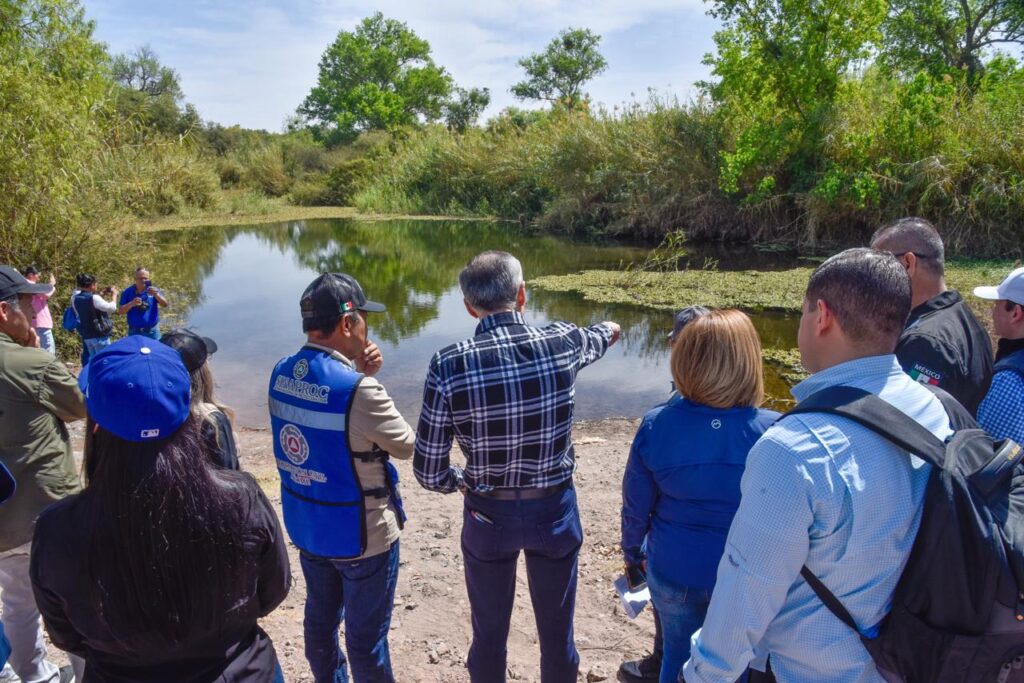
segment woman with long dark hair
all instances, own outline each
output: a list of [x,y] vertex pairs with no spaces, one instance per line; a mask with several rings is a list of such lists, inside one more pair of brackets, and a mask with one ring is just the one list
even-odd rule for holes
[[161,683],[238,682],[269,683],[282,680],[272,642],[256,623],[283,600],[291,583],[286,546],[274,511],[251,475],[219,468],[210,462],[200,444],[200,423],[189,411],[190,379],[178,353],[155,340],[133,335],[110,346],[92,358],[83,382],[90,416],[85,453],[86,489],[46,510],[37,520],[30,572],[37,602],[53,644],[86,659],[84,683]]

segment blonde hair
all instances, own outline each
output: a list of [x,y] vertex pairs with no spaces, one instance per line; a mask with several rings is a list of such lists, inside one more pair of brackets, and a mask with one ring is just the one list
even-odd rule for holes
[[673,379],[680,394],[693,402],[717,408],[746,407],[759,407],[764,399],[764,386],[760,339],[748,316],[741,311],[730,309],[713,311],[697,318],[684,327],[672,349],[671,364]]
[[200,367],[190,373],[191,383],[190,409],[193,414],[205,420],[210,418],[211,414],[216,411],[223,412],[233,425],[234,419],[234,411],[217,400],[214,391],[214,379],[208,363],[204,362]]

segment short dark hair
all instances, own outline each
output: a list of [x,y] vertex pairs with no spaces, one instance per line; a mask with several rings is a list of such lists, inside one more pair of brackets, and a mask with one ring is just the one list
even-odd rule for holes
[[815,270],[809,281],[806,293],[806,302],[813,306],[818,299],[824,301],[835,316],[840,327],[850,340],[857,344],[892,352],[906,324],[911,308],[911,282],[907,271],[892,253],[868,248],[855,248],[844,251],[829,258]]
[[30,275],[35,275],[39,274],[38,269],[33,265],[29,265],[22,271],[22,275],[26,277]]
[[871,247],[876,248],[879,243],[885,243],[886,250],[898,255],[913,253],[921,262],[923,267],[933,273],[940,276],[944,274],[944,247],[942,239],[934,225],[928,220],[918,217],[906,217],[884,226],[875,232],[871,240]]
[[523,282],[523,271],[519,260],[509,253],[502,251],[486,251],[473,258],[459,274],[459,284],[464,297],[476,310],[492,312],[514,307],[519,289]]
[[79,288],[86,288],[91,286],[96,283],[96,278],[92,274],[86,273],[81,273],[76,276],[76,283]]

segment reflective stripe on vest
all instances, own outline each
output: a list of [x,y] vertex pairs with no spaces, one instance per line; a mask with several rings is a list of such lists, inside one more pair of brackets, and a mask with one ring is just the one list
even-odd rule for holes
[[364,495],[349,447],[346,429],[351,402],[362,375],[324,351],[304,346],[298,353],[279,362],[271,375],[268,400],[274,443],[274,451],[282,486],[282,508],[285,526],[293,543],[308,554],[326,558],[352,558],[363,554],[366,546],[366,528]]

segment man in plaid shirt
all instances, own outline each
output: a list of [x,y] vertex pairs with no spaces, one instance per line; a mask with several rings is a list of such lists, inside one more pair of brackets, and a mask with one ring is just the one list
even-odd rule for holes
[[[541,657],[541,678],[544,683],[576,682],[579,660],[572,633],[579,552],[583,537],[572,480],[575,464],[571,435],[576,372],[599,358],[619,339],[620,327],[610,321],[584,328],[560,321],[541,329],[526,325],[522,313],[527,299],[520,261],[506,252],[482,252],[460,273],[459,280],[469,314],[480,320],[473,338],[442,349],[430,360],[414,456],[414,475],[425,488],[447,494],[459,490],[465,494],[462,546],[474,637],[466,664],[473,682],[488,683],[506,680],[506,645],[515,591],[515,572],[520,551],[525,551],[530,590],[538,629]],[[457,440],[467,460],[464,468],[449,463],[453,438]]]

